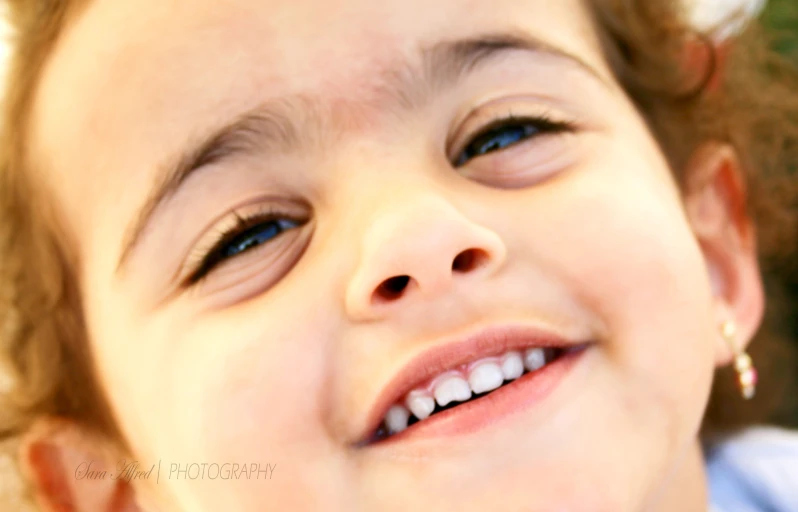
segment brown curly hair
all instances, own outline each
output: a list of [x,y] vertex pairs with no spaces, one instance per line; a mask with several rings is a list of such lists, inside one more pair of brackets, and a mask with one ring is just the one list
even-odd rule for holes
[[[794,67],[770,50],[768,40],[755,24],[749,24],[732,46],[721,67],[709,39],[689,29],[683,14],[671,0],[585,0],[594,15],[596,28],[616,77],[647,121],[680,183],[686,160],[700,143],[711,140],[731,143],[740,158],[749,193],[749,209],[758,227],[758,245],[769,296],[769,314],[750,351],[764,375],[759,399],[748,404],[739,398],[728,375],[717,379],[704,428],[714,431],[761,422],[783,422],[794,403],[785,402],[793,385],[794,360],[787,344],[779,342],[781,316],[778,279],[796,275],[798,220],[798,178],[793,174],[798,167],[798,79]],[[2,119],[3,132],[0,142],[0,363],[6,362],[15,386],[0,396],[0,438],[23,432],[36,417],[53,416],[72,418],[88,429],[125,445],[96,378],[84,326],[74,249],[43,184],[30,166],[28,127],[34,92],[46,62],[64,29],[88,2],[80,0],[9,0],[10,21],[15,33],[8,85]]]

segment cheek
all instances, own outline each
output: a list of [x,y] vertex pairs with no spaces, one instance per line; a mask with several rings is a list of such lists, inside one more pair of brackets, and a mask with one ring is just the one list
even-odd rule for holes
[[570,175],[545,186],[538,196],[522,196],[511,210],[514,216],[521,211],[527,218],[525,222],[506,222],[507,226],[524,225],[524,231],[510,234],[520,244],[519,253],[530,255],[535,264],[567,283],[569,288],[587,307],[611,324],[626,318],[640,323],[650,316],[705,313],[711,298],[709,278],[699,246],[691,231],[676,191],[668,180],[666,164],[658,158],[632,153],[626,148],[605,148],[606,157],[596,157]]
[[240,479],[217,483],[199,480],[178,484],[193,487],[192,493],[202,497],[205,503],[218,504],[222,510],[234,503],[238,509],[256,509],[275,506],[270,500],[285,499],[285,494],[311,487],[317,476],[314,469],[320,459],[319,454],[330,453],[335,447],[325,429],[322,406],[329,399],[321,392],[330,367],[324,363],[326,341],[332,339],[328,331],[329,324],[318,314],[311,323],[298,317],[300,308],[265,303],[256,300],[235,311],[215,313],[215,317],[203,317],[202,328],[185,331],[181,339],[184,363],[176,366],[171,377],[173,397],[169,399],[175,406],[172,425],[162,425],[161,445],[191,461],[226,462],[267,465],[277,463],[282,479],[268,482],[270,492],[263,494],[264,482],[250,479]]
[[[195,440],[208,448],[211,456],[247,455],[252,452],[265,454],[280,452],[297,454],[326,448],[319,445],[328,443],[321,419],[322,403],[325,398],[318,390],[322,388],[330,367],[324,364],[325,341],[333,338],[324,330],[325,320],[317,318],[310,322],[290,318],[291,312],[273,305],[258,305],[254,303],[245,308],[257,308],[260,312],[236,312],[241,318],[218,318],[203,325],[202,331],[186,338],[207,346],[207,362],[202,365],[192,364],[187,370],[186,379],[195,384],[187,392],[187,398],[194,406],[186,409],[190,417],[198,416],[203,426],[198,429],[204,438]],[[273,315],[274,311],[283,311],[283,315]]]
[[[527,206],[517,206],[530,217],[518,225],[529,226],[528,231],[514,236],[524,245],[519,252],[530,255],[546,274],[553,275],[596,317],[605,337],[603,355],[613,370],[618,392],[630,417],[639,417],[652,408],[672,413],[662,418],[681,416],[679,429],[695,429],[708,394],[713,372],[714,332],[710,281],[701,251],[684,215],[677,191],[670,183],[667,166],[651,143],[636,144],[608,143],[583,167],[541,189],[539,198],[526,198]],[[617,137],[628,142],[630,137]]]
[[[309,487],[325,493],[319,488],[334,481],[328,475],[339,459],[328,457],[336,448],[325,423],[325,407],[331,398],[325,394],[331,370],[329,350],[339,321],[330,316],[329,294],[297,286],[287,286],[288,293],[266,296],[217,312],[203,311],[178,302],[142,321],[139,309],[113,294],[92,295],[93,336],[102,341],[99,354],[108,393],[134,452],[141,460],[160,462],[163,489],[187,503],[203,503],[199,508],[250,510],[272,509],[289,498],[301,498]],[[182,479],[171,471],[174,463],[184,468],[191,464],[277,464],[282,477],[267,484],[256,479]],[[338,492],[329,488],[328,497]]]

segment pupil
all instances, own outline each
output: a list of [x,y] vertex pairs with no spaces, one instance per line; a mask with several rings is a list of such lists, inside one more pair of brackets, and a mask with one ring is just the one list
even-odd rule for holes
[[224,257],[231,257],[251,249],[268,241],[278,235],[283,229],[275,222],[271,222],[267,224],[256,226],[250,230],[246,231],[232,240],[231,242],[223,252]]
[[484,142],[480,150],[481,153],[485,153],[501,149],[519,141],[524,137],[526,130],[522,127],[513,127],[511,128],[504,128],[488,135],[488,139]]
[[466,149],[459,162],[462,165],[468,160],[491,152],[501,150],[513,145],[533,135],[537,129],[534,126],[527,124],[525,125],[505,126],[493,130],[478,138],[471,144]]

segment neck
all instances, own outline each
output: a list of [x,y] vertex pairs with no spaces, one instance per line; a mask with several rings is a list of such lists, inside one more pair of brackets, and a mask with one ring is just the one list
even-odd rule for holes
[[700,443],[696,441],[689,449],[687,453],[682,457],[674,471],[669,475],[661,492],[657,497],[657,501],[646,512],[671,512],[677,510],[681,512],[709,512],[709,495],[704,456]]

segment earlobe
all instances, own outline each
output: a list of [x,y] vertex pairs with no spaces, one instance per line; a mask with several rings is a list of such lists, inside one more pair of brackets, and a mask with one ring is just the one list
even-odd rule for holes
[[21,467],[27,479],[31,482],[39,509],[46,512],[134,512],[140,510],[135,502],[133,490],[127,481],[113,478],[114,465],[100,447],[100,440],[93,439],[71,422],[63,420],[41,420],[23,437],[19,450]]
[[[764,308],[764,292],[758,264],[754,225],[747,210],[745,183],[736,154],[729,145],[708,142],[696,151],[685,169],[685,205],[689,221],[703,253],[716,302],[716,322],[719,327],[730,320],[737,325],[738,346],[744,350],[761,324]],[[733,355],[719,335],[716,361],[718,365],[730,364]]]

